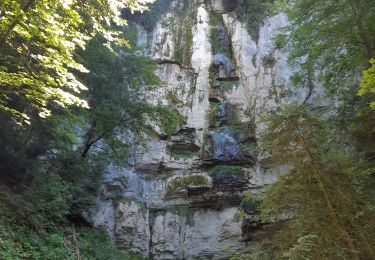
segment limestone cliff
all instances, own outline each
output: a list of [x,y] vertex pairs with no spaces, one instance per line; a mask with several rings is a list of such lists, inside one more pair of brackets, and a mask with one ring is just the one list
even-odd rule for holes
[[[250,251],[254,241],[271,238],[273,226],[246,222],[240,215],[242,197],[245,192],[260,193],[264,186],[273,182],[284,169],[268,169],[266,163],[256,151],[257,136],[263,127],[259,121],[261,115],[274,111],[283,104],[295,101],[302,102],[307,100],[315,103],[320,94],[318,86],[310,91],[293,88],[289,79],[293,71],[287,63],[288,46],[283,46],[274,41],[280,29],[288,22],[284,14],[264,18],[251,29],[237,11],[244,1],[206,0],[183,1],[183,0],[158,1],[163,3],[159,18],[150,23],[142,23],[142,15],[135,19],[138,45],[143,47],[144,52],[158,63],[157,73],[163,82],[162,86],[147,95],[150,102],[156,103],[160,102],[176,110],[185,120],[172,135],[166,135],[155,125],[156,136],[149,141],[147,149],[135,146],[127,168],[108,167],[103,182],[101,195],[98,199],[98,208],[93,211],[92,219],[95,224],[106,228],[119,248],[144,255],[153,259],[223,259],[233,252]],[[256,212],[250,207],[243,208],[250,214]]]

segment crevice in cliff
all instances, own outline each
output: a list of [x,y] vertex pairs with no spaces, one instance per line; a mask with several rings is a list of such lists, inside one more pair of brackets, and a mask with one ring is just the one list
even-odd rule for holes
[[[150,222],[149,225],[149,231],[150,235],[149,240],[149,256],[148,254],[149,259],[153,259],[153,244],[152,240],[153,234],[153,223]],[[149,221],[151,220],[149,216]]]
[[231,82],[235,82],[239,80],[239,78],[236,74],[237,67],[236,62],[234,58],[232,44],[228,31],[223,20],[222,14],[219,13],[211,9],[210,14],[210,21],[211,29],[210,33],[211,49],[214,59],[210,68],[210,83],[211,87],[224,87],[228,86],[232,84]]

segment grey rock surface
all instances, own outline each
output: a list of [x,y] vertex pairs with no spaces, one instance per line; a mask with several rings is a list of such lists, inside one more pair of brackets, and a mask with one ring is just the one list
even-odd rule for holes
[[[289,79],[294,70],[287,64],[288,46],[278,49],[273,39],[288,22],[284,13],[265,18],[259,29],[259,39],[253,39],[242,22],[237,19],[233,10],[242,2],[228,0],[188,1],[189,18],[179,26],[192,33],[190,41],[176,44],[177,30],[168,27],[181,22],[181,0],[173,0],[169,11],[163,14],[151,33],[136,25],[139,46],[148,46],[145,52],[157,62],[157,74],[163,82],[162,86],[145,94],[151,104],[161,103],[175,109],[184,119],[183,124],[171,136],[166,136],[157,124],[151,124],[157,135],[149,140],[147,149],[134,145],[127,168],[119,168],[109,164],[103,179],[101,194],[98,198],[98,207],[91,212],[92,222],[97,226],[104,226],[119,248],[155,259],[225,259],[234,252],[248,252],[254,244],[251,239],[267,232],[268,228],[257,223],[248,223],[241,218],[240,207],[244,192],[261,193],[264,187],[274,182],[288,168],[269,169],[263,156],[255,152],[256,138],[265,126],[260,121],[261,116],[274,111],[282,105],[294,102],[303,102],[308,94],[307,90],[293,88]],[[211,32],[219,28],[219,43],[230,55],[212,52]],[[189,60],[182,65],[176,58],[179,45],[190,45]],[[234,175],[223,170],[212,176],[212,170],[215,166],[240,167],[243,171],[243,175]],[[308,102],[316,104],[324,103],[321,87],[317,83]],[[209,20],[213,13],[220,18],[222,24],[216,27]],[[216,106],[217,117],[211,116]],[[249,205],[247,211],[255,212]],[[212,123],[213,117],[217,122]]]

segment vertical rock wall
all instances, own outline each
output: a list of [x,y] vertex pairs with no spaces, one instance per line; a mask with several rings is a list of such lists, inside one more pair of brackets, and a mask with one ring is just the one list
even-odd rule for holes
[[[136,146],[126,169],[109,166],[103,181],[102,193],[98,200],[98,208],[92,212],[92,219],[95,225],[105,227],[120,248],[155,259],[222,259],[234,252],[249,251],[260,233],[271,232],[272,228],[244,221],[240,214],[240,206],[244,192],[259,193],[265,185],[274,182],[283,169],[267,170],[255,150],[257,134],[262,127],[259,123],[259,116],[275,110],[282,104],[294,101],[304,102],[307,91],[294,89],[289,82],[293,70],[287,65],[288,46],[276,46],[274,38],[288,21],[283,14],[265,18],[259,26],[259,38],[255,39],[251,36],[246,25],[237,19],[235,10],[243,2],[219,0],[204,1],[170,0],[167,9],[148,31],[140,25],[136,25],[139,45],[145,45],[144,51],[158,63],[157,72],[164,84],[148,95],[150,102],[155,103],[160,102],[176,110],[185,120],[172,135],[167,136],[155,125],[155,130],[158,134],[149,141],[147,150]],[[320,88],[315,88],[310,98],[311,102],[317,102]],[[252,209],[243,209],[251,213]]]

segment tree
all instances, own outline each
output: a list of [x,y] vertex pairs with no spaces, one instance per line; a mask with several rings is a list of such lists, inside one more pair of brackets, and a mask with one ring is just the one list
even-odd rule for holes
[[78,60],[74,53],[80,48],[84,49],[89,39],[96,35],[102,35],[106,40],[105,44],[109,49],[112,43],[128,43],[123,39],[118,37],[120,33],[113,25],[120,25],[126,23],[121,17],[121,11],[125,6],[133,10],[146,10],[145,4],[152,2],[151,0],[100,1],[96,0],[85,1],[81,0],[73,0],[69,1],[59,0],[38,1],[32,0],[9,0],[1,2],[0,41],[0,84],[1,88],[0,97],[0,109],[20,124],[29,123],[31,111],[37,111],[40,117],[50,116],[52,106],[69,106],[74,105],[88,108],[88,103],[79,95],[82,91],[88,89],[75,76],[74,71],[89,72]]
[[[161,117],[160,124],[162,129],[167,130],[171,128],[173,132],[178,126],[181,119],[177,113],[160,105],[154,106],[149,104],[145,98],[145,93],[153,89],[156,85],[161,83],[160,79],[155,75],[156,64],[150,58],[139,55],[137,48],[127,49],[121,48],[121,46],[114,46],[114,52],[103,46],[105,40],[101,37],[95,37],[88,45],[86,49],[81,55],[83,61],[85,65],[91,72],[90,74],[81,73],[80,77],[84,83],[90,87],[88,91],[88,98],[90,109],[84,113],[84,118],[88,122],[89,126],[84,136],[85,140],[82,149],[82,157],[85,157],[91,148],[100,141],[105,140],[109,145],[110,150],[115,153],[118,148],[117,154],[127,154],[122,148],[128,147],[119,136],[126,137],[130,131],[133,136],[133,142],[141,141],[142,137],[150,131],[150,121],[158,122]],[[170,125],[163,125],[163,120],[167,120]],[[126,158],[121,160],[126,163]]]
[[368,61],[375,56],[375,29],[373,25],[375,21],[375,5],[374,1],[368,0],[342,0],[334,1],[312,0],[297,0],[287,1],[281,0],[276,3],[276,7],[286,12],[290,21],[290,25],[285,29],[290,33],[288,37],[291,47],[291,52],[290,61],[298,67],[298,72],[294,77],[295,85],[311,87],[310,82],[317,79],[322,80],[325,84],[326,90],[331,97],[344,99],[346,98],[353,99],[358,89],[358,78],[361,72],[369,67]]
[[303,257],[310,259],[345,259],[351,257],[355,259],[370,259],[375,257],[375,237],[373,236],[375,229],[373,205],[363,194],[363,188],[369,179],[368,172],[363,171],[363,166],[366,162],[356,157],[351,147],[343,144],[340,140],[339,130],[331,131],[329,126],[331,122],[329,117],[311,111],[308,107],[301,105],[293,105],[287,107],[280,112],[269,117],[266,121],[268,127],[263,133],[261,139],[261,146],[263,150],[271,159],[274,166],[287,165],[289,170],[259,198],[261,205],[260,209],[263,220],[287,219],[285,226],[273,241],[275,258],[287,257],[291,259],[299,259]]
[[[149,105],[145,99],[145,93],[161,81],[155,74],[155,64],[150,58],[138,55],[137,48],[130,48],[122,29],[121,8],[126,4],[133,10],[145,10],[145,5],[151,0],[99,1],[73,1],[47,0],[43,1],[0,1],[1,16],[0,23],[0,84],[1,88],[0,97],[0,146],[0,214],[5,217],[0,221],[0,259],[77,259],[81,257],[89,259],[121,259],[138,258],[121,253],[104,233],[93,229],[84,217],[93,205],[99,188],[102,174],[109,163],[126,164],[129,140],[137,142],[146,134],[150,121],[154,122],[160,119],[160,124],[167,134],[177,127],[181,119],[177,113],[161,105]],[[15,127],[15,121],[23,127]],[[90,226],[80,230],[82,226]]]
[[[360,89],[358,93],[358,95],[362,96],[367,93],[370,93],[375,94],[375,59],[371,59],[370,61],[371,67],[364,71]],[[371,108],[374,109],[375,109],[375,101],[372,101],[370,104]]]

